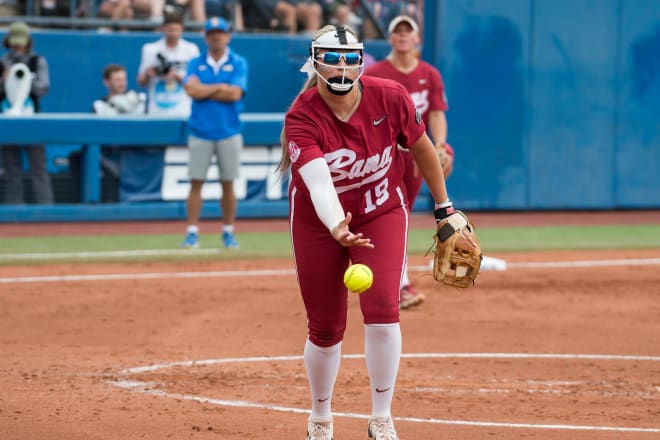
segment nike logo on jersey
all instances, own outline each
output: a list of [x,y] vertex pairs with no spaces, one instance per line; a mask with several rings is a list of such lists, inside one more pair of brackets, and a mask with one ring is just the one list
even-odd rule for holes
[[323,399],[317,399],[319,403],[322,403],[328,400],[330,398],[329,396]]
[[422,84],[426,84],[426,80],[424,79],[419,79],[419,84],[424,85]]
[[376,388],[376,392],[378,393],[382,393],[387,391],[391,389],[389,386],[388,388],[384,389],[382,389]]
[[377,126],[384,121],[387,117],[387,115],[384,116],[378,119],[373,120],[373,125],[376,126]]

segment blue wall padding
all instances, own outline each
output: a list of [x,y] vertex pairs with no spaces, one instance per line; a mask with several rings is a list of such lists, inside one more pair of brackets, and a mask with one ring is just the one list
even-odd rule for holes
[[456,148],[457,158],[454,174],[449,181],[450,194],[464,209],[587,209],[648,208],[660,206],[660,84],[660,0],[637,1],[631,0],[443,0],[432,9],[442,44],[424,54],[443,71],[449,95],[449,142]]
[[447,2],[445,51],[448,62],[444,69],[450,109],[448,113],[449,141],[456,149],[457,159],[454,174],[449,181],[451,196],[464,208],[519,209],[528,207],[528,160],[525,142],[526,130],[524,118],[527,111],[526,92],[528,81],[528,56],[530,20],[527,0],[500,2]]
[[647,8],[638,7],[640,2],[623,2],[620,20],[620,58],[617,64],[617,73],[619,80],[617,87],[617,121],[614,132],[616,141],[613,161],[614,173],[611,184],[614,202],[616,207],[634,208],[660,205],[660,17],[660,1],[650,2]]

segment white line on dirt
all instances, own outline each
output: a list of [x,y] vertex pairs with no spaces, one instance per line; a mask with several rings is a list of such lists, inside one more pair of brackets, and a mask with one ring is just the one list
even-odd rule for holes
[[236,270],[230,271],[188,272],[148,273],[101,274],[91,275],[71,275],[49,276],[17,277],[12,277],[0,278],[0,283],[33,283],[52,282],[75,281],[116,281],[146,279],[190,278],[219,277],[250,277],[271,276],[294,275],[295,271],[291,269],[276,270]]
[[189,250],[183,249],[154,249],[152,250],[138,250],[116,251],[101,251],[79,252],[64,252],[40,253],[0,254],[0,260],[43,260],[66,259],[106,258],[111,257],[116,257],[120,258],[129,257],[156,256],[169,256],[176,255],[183,256],[206,255],[213,255],[222,253],[221,249],[193,249]]
[[588,267],[602,267],[625,266],[655,265],[660,264],[660,258],[647,258],[645,259],[625,259],[603,260],[570,261],[558,262],[513,262],[507,263],[507,268],[565,268]]
[[[473,359],[534,359],[579,360],[624,361],[643,361],[660,362],[660,356],[621,355],[609,354],[571,354],[541,353],[537,354],[531,353],[403,353],[401,359],[443,359],[447,358],[454,359],[462,358]],[[197,360],[181,361],[128,368],[120,371],[120,374],[134,374],[150,372],[173,367],[188,367],[240,363],[276,362],[303,361],[303,355],[291,355],[287,356],[266,356],[235,358],[228,358]],[[364,359],[364,354],[343,354],[342,359]]]
[[[189,278],[216,277],[249,277],[272,276],[290,276],[295,274],[294,269],[274,269],[270,270],[247,270],[184,272],[150,273],[98,274],[92,275],[69,275],[14,277],[0,277],[0,283],[36,283],[59,282],[102,281],[117,281],[145,279]],[[552,262],[528,262],[508,263],[508,268],[516,269],[535,268],[563,268],[625,266],[660,265],[660,258],[642,259],[593,260]],[[408,270],[416,272],[430,272],[429,266],[410,266]]]
[[[302,414],[309,414],[310,410],[291,407],[239,400],[226,400],[186,394],[169,393],[161,389],[153,389],[161,385],[150,382],[135,381],[127,379],[108,381],[113,385],[121,388],[156,396],[182,400],[186,400],[228,407],[263,409],[272,411]],[[451,420],[430,418],[394,417],[397,421],[406,422],[487,427],[560,430],[603,431],[651,433],[660,433],[660,428],[625,427],[555,424],[542,424],[510,423],[464,420]],[[660,362],[660,356],[603,355],[599,354],[540,354],[518,353],[411,353],[402,354],[402,358],[475,358],[544,359],[609,360],[653,361]],[[214,359],[174,362],[131,368],[123,370],[119,373],[125,375],[140,373],[144,373],[177,366],[188,367],[206,365],[236,363],[292,361],[303,361],[303,356],[286,356],[235,358]],[[368,419],[368,415],[355,413],[335,412],[333,416],[360,419]],[[346,359],[356,359],[365,358],[360,353],[341,356]]]
[[[484,427],[560,430],[603,431],[649,433],[660,433],[660,428],[616,427],[604,426],[550,424],[538,424],[510,423],[463,420],[451,420],[430,418],[394,417],[397,422],[406,422]],[[114,381],[110,384],[123,388],[155,396],[171,398],[172,399],[192,401],[220,406],[231,407],[258,409],[299,414],[311,414],[310,410],[306,409],[244,401],[225,400],[184,394],[170,393],[148,387],[145,383],[122,381]],[[344,412],[333,412],[333,416],[358,419],[368,419],[370,415]]]

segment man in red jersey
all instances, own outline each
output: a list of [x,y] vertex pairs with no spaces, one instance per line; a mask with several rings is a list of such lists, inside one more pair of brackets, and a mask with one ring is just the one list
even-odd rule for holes
[[348,292],[343,283],[343,274],[350,264],[364,264],[371,268],[374,276],[373,286],[359,297],[365,332],[365,356],[370,380],[372,405],[368,428],[369,438],[375,440],[398,440],[391,415],[391,405],[401,352],[401,333],[399,323],[399,288],[406,257],[408,222],[407,200],[402,179],[404,170],[400,147],[409,150],[437,203],[434,213],[437,221],[456,215],[448,198],[441,164],[421,117],[406,89],[395,81],[363,76],[363,45],[349,27],[328,25],[318,31],[311,42],[310,56],[303,68],[308,74],[308,79],[286,115],[282,138],[281,172],[291,171],[289,218],[294,258],[300,289],[307,315],[308,336],[304,351],[304,360],[311,393],[312,408],[307,427],[307,440],[327,440],[333,438],[332,395],[339,368],[342,341],[346,327]]
[[[389,40],[392,50],[388,58],[371,66],[366,70],[365,75],[391,79],[403,85],[409,93],[427,128],[437,151],[444,150],[447,154],[443,155],[446,159],[443,163],[444,176],[448,177],[452,170],[454,152],[446,142],[447,134],[447,124],[445,112],[448,108],[442,77],[436,68],[420,59],[417,52],[420,39],[418,26],[413,18],[406,16],[397,16],[389,24]],[[411,212],[422,183],[422,177],[411,154],[403,152],[402,156],[405,164],[404,182],[406,187],[409,211]],[[400,308],[405,309],[420,304],[425,298],[424,294],[416,290],[408,277],[407,270],[404,270],[400,290]]]

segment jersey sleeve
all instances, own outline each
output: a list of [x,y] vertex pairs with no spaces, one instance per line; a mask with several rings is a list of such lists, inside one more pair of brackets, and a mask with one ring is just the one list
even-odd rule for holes
[[286,115],[284,129],[288,149],[288,153],[291,160],[292,168],[296,170],[312,160],[324,157],[320,145],[320,130],[312,120],[308,118],[300,108],[293,109]]
[[438,110],[443,112],[448,110],[448,104],[445,90],[444,83],[440,74],[436,69],[432,68],[430,78],[431,84],[431,88],[429,100],[429,110],[434,111]]
[[425,131],[425,125],[419,112],[416,108],[412,99],[405,88],[401,85],[397,83],[397,96],[395,102],[399,109],[393,109],[392,114],[400,114],[400,129],[397,138],[397,142],[403,147],[407,148],[416,142],[422,135]]

